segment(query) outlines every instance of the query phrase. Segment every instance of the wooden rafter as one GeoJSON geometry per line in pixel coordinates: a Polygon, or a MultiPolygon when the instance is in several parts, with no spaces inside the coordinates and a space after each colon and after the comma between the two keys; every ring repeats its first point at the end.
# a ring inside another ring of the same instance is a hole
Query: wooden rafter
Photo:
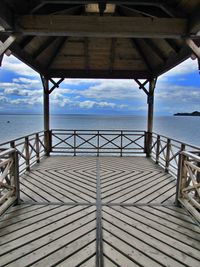
{"type": "Polygon", "coordinates": [[[153,52],[157,54],[157,55],[161,60],[165,62],[167,58],[165,56],[160,48],[150,39],[143,39],[147,45],[151,48],[153,52]]]}
{"type": "Polygon", "coordinates": [[[147,11],[140,10],[140,9],[128,6],[122,5],[117,6],[124,11],[122,12],[126,15],[128,15],[128,13],[130,13],[134,15],[135,17],[135,15],[139,16],[141,15],[150,17],[154,18],[158,17],[158,16],[147,11]]]}
{"type": "Polygon", "coordinates": [[[85,69],[88,70],[89,68],[89,40],[86,36],[86,38],[84,38],[84,46],[85,60],[85,69]]]}
{"type": "Polygon", "coordinates": [[[142,37],[149,38],[180,38],[187,34],[187,19],[165,18],[156,18],[154,19],[146,17],[117,17],[104,16],[100,17],[96,16],[70,16],[58,15],[54,16],[50,15],[26,15],[24,16],[19,16],[17,20],[16,28],[18,32],[28,35],[68,36],[81,37],[105,37],[138,38],[142,37]]]}
{"type": "Polygon", "coordinates": [[[47,65],[46,66],[47,69],[49,69],[53,63],[57,56],[59,52],[62,48],[65,43],[65,42],[67,38],[68,37],[59,37],[58,42],[56,45],[56,48],[55,49],[51,55],[51,57],[50,57],[47,65]]]}
{"type": "Polygon", "coordinates": [[[36,50],[33,54],[33,58],[38,58],[42,52],[44,52],[52,43],[53,42],[56,40],[56,37],[50,37],[36,50]]]}
{"type": "Polygon", "coordinates": [[[142,60],[146,66],[149,72],[150,71],[151,73],[152,69],[150,62],[148,60],[148,55],[145,54],[138,40],[136,39],[132,39],[131,41],[134,47],[135,48],[142,59],[142,60]]]}
{"type": "Polygon", "coordinates": [[[41,2],[37,4],[36,3],[35,8],[34,6],[30,12],[30,14],[34,14],[36,12],[46,4],[42,2],[41,2]]]}
{"type": "Polygon", "coordinates": [[[180,47],[177,45],[173,39],[165,39],[165,40],[168,44],[174,51],[176,53],[178,53],[180,51],[180,47]]]}
{"type": "Polygon", "coordinates": [[[14,16],[11,10],[8,6],[4,1],[0,1],[0,26],[2,26],[7,30],[9,30],[13,28],[13,22],[14,16]]]}
{"type": "Polygon", "coordinates": [[[115,57],[116,43],[117,39],[116,38],[112,38],[111,40],[110,55],[110,71],[112,71],[114,66],[115,57]]]}
{"type": "Polygon", "coordinates": [[[20,46],[23,50],[34,38],[34,36],[28,36],[24,38],[20,43],[20,46]]]}
{"type": "Polygon", "coordinates": [[[46,69],[42,68],[35,59],[33,59],[30,55],[20,48],[18,44],[16,42],[12,44],[10,48],[12,52],[12,54],[22,61],[23,62],[29,66],[34,70],[39,73],[43,75],[46,75],[46,69]]]}
{"type": "Polygon", "coordinates": [[[191,51],[189,47],[186,46],[181,49],[180,50],[176,55],[169,58],[168,59],[162,66],[158,66],[160,67],[154,69],[153,74],[153,75],[157,77],[173,68],[177,65],[181,63],[190,57],[191,53],[191,51]]]}

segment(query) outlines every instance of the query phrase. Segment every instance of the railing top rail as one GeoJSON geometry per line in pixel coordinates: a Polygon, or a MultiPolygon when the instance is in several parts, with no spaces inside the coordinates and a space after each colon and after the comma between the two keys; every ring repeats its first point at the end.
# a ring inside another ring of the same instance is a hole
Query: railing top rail
{"type": "Polygon", "coordinates": [[[3,156],[9,155],[16,151],[16,149],[15,148],[11,148],[11,149],[4,150],[3,152],[0,152],[0,158],[5,157],[3,156]]]}
{"type": "Polygon", "coordinates": [[[19,137],[15,139],[12,139],[8,141],[1,143],[0,146],[3,146],[9,144],[10,142],[14,142],[15,140],[15,142],[27,137],[29,137],[36,134],[44,133],[44,131],[38,131],[40,132],[36,132],[23,136],[19,137]]]}
{"type": "Polygon", "coordinates": [[[195,154],[191,152],[186,151],[182,151],[181,154],[183,155],[191,158],[198,162],[200,162],[200,156],[198,156],[195,154]]]}
{"type": "Polygon", "coordinates": [[[143,132],[143,133],[146,131],[142,130],[127,130],[125,129],[126,130],[122,129],[116,130],[117,129],[112,130],[108,130],[108,129],[103,130],[101,129],[102,130],[97,129],[93,130],[95,129],[92,130],[80,129],[50,129],[53,131],[60,131],[75,132],[73,131],[80,132],[141,132],[139,133],[143,132]]]}
{"type": "Polygon", "coordinates": [[[164,138],[169,139],[172,141],[176,142],[180,144],[185,144],[183,145],[188,146],[194,149],[200,150],[200,147],[196,146],[183,142],[179,140],[168,137],[165,136],[154,132],[151,133],[154,134],[164,138]]]}

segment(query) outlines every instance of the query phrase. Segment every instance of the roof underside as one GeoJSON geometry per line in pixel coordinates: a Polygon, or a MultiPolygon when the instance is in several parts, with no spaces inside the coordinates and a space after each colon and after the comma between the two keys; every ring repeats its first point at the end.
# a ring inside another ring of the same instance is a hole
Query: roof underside
{"type": "Polygon", "coordinates": [[[115,0],[111,1],[65,0],[5,0],[0,2],[0,23],[1,27],[0,38],[4,42],[9,35],[18,36],[9,48],[14,55],[43,75],[48,77],[73,78],[138,78],[147,79],[158,76],[182,62],[192,54],[185,42],[186,37],[192,38],[198,43],[196,35],[200,29],[200,0],[180,0],[142,1],[128,0],[123,1],[115,0]]]}

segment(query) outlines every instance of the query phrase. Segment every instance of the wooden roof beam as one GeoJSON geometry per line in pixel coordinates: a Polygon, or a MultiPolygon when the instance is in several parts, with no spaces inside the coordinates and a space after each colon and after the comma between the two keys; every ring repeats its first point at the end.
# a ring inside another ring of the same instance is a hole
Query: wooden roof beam
{"type": "Polygon", "coordinates": [[[66,69],[49,69],[47,75],[48,77],[55,78],[94,78],[113,79],[135,79],[133,78],[142,79],[148,79],[152,76],[146,71],[140,71],[120,70],[114,70],[111,72],[108,71],[108,69],[104,70],[94,70],[72,69],[74,70],[66,69]]]}
{"type": "Polygon", "coordinates": [[[56,37],[50,37],[36,50],[33,54],[33,58],[38,58],[40,54],[46,50],[52,43],[53,42],[56,40],[56,37]]]}
{"type": "Polygon", "coordinates": [[[42,68],[37,62],[36,60],[31,57],[33,56],[31,56],[19,47],[19,46],[16,42],[11,45],[10,49],[13,55],[15,56],[27,65],[37,72],[45,76],[46,74],[46,69],[42,68]]]}
{"type": "Polygon", "coordinates": [[[65,42],[67,38],[68,37],[60,37],[55,49],[51,55],[51,56],[46,67],[47,68],[49,69],[55,60],[59,52],[62,48],[65,43],[65,42]]]}
{"type": "MultiPolygon", "coordinates": [[[[135,5],[139,5],[158,6],[161,4],[169,4],[173,2],[170,0],[107,0],[104,2],[111,4],[116,4],[135,5]]],[[[100,3],[103,1],[101,0],[64,0],[40,0],[40,3],[43,4],[85,4],[100,3]]]]}
{"type": "Polygon", "coordinates": [[[34,36],[28,36],[24,38],[20,43],[20,46],[23,50],[34,38],[34,36]]]}
{"type": "Polygon", "coordinates": [[[137,51],[142,59],[142,60],[146,66],[149,72],[152,72],[152,68],[150,63],[147,58],[147,56],[144,52],[140,44],[137,39],[133,39],[131,40],[134,47],[137,51]]]}
{"type": "Polygon", "coordinates": [[[130,38],[181,38],[188,35],[187,29],[188,23],[187,19],[160,18],[153,18],[155,19],[144,17],[120,17],[76,16],[70,16],[58,15],[54,16],[50,15],[26,15],[24,16],[18,16],[17,22],[15,30],[21,34],[41,36],[64,36],[85,37],[89,37],[130,38]]]}
{"type": "Polygon", "coordinates": [[[180,51],[180,47],[177,45],[173,39],[165,39],[165,40],[172,49],[172,51],[173,49],[175,53],[178,53],[180,51]]]}
{"type": "Polygon", "coordinates": [[[161,49],[150,39],[143,39],[143,40],[152,50],[156,55],[157,53],[157,55],[164,63],[167,59],[167,58],[163,53],[161,49]]]}
{"type": "Polygon", "coordinates": [[[112,38],[111,42],[110,53],[110,71],[112,71],[114,66],[115,57],[116,53],[115,54],[116,50],[115,52],[116,48],[116,43],[117,39],[116,38],[112,38]]]}
{"type": "Polygon", "coordinates": [[[88,70],[89,70],[89,40],[86,36],[86,38],[84,38],[84,47],[85,61],[85,69],[88,70]]]}
{"type": "Polygon", "coordinates": [[[10,30],[13,28],[14,22],[13,24],[14,20],[14,15],[11,10],[4,1],[0,1],[0,26],[4,28],[4,29],[9,31],[10,30]]]}

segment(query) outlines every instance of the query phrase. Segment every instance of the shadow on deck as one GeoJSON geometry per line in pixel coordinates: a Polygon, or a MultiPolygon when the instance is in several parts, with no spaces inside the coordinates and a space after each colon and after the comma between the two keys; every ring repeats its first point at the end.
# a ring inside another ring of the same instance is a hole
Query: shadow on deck
{"type": "Polygon", "coordinates": [[[166,173],[149,159],[142,157],[76,157],[52,156],[43,160],[40,164],[33,167],[32,171],[25,174],[21,180],[21,193],[22,205],[10,208],[0,221],[0,266],[7,266],[87,266],[145,266],[149,267],[164,266],[199,266],[200,258],[200,229],[187,213],[174,205],[176,186],[176,181],[171,175],[166,173]]]}

